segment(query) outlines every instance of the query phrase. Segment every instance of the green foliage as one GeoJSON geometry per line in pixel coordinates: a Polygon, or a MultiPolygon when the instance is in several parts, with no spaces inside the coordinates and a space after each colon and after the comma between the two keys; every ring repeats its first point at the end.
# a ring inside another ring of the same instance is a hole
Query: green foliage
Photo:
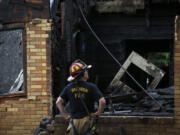
{"type": "Polygon", "coordinates": [[[147,58],[148,62],[150,62],[159,67],[168,67],[169,63],[170,56],[169,52],[151,52],[153,53],[148,53],[148,57],[147,58]]]}

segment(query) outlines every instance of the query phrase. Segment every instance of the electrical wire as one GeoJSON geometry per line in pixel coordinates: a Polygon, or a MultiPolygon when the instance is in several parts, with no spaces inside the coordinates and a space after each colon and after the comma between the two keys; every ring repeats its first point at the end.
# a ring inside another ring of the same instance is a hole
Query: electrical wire
{"type": "Polygon", "coordinates": [[[133,76],[125,69],[122,65],[115,57],[104,44],[94,31],[88,22],[83,12],[78,0],[75,0],[76,3],[85,22],[90,30],[94,36],[102,46],[113,59],[127,74],[143,91],[154,101],[162,108],[164,107],[153,97],[138,83],[140,82],[137,82],[133,76]]]}

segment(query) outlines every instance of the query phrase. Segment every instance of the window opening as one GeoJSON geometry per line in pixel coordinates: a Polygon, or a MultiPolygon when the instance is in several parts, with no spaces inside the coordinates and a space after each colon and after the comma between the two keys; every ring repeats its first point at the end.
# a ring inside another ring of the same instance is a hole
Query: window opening
{"type": "Polygon", "coordinates": [[[23,69],[22,46],[22,30],[18,29],[19,30],[0,31],[0,73],[0,95],[4,95],[21,92],[24,91],[24,86],[23,69]]]}

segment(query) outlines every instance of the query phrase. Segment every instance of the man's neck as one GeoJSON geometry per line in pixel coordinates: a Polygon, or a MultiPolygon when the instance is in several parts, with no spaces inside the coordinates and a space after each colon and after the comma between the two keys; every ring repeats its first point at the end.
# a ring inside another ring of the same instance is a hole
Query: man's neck
{"type": "Polygon", "coordinates": [[[83,81],[86,82],[88,80],[82,77],[83,78],[79,79],[79,81],[83,81]]]}

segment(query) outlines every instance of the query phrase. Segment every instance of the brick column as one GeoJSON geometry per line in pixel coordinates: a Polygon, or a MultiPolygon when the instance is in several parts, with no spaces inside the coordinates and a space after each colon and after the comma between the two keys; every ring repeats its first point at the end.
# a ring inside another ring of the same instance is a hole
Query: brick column
{"type": "Polygon", "coordinates": [[[174,94],[175,98],[175,114],[176,120],[179,124],[180,122],[180,16],[176,16],[175,23],[175,47],[174,62],[175,64],[174,68],[175,74],[174,72],[175,90],[174,88],[175,92],[174,94]]]}
{"type": "Polygon", "coordinates": [[[51,25],[51,21],[49,22],[45,19],[35,19],[27,25],[26,32],[27,30],[27,93],[28,97],[27,98],[31,100],[39,100],[41,104],[42,103],[53,103],[49,100],[51,100],[51,70],[50,59],[51,55],[50,54],[51,50],[50,45],[50,37],[51,25]]]}

